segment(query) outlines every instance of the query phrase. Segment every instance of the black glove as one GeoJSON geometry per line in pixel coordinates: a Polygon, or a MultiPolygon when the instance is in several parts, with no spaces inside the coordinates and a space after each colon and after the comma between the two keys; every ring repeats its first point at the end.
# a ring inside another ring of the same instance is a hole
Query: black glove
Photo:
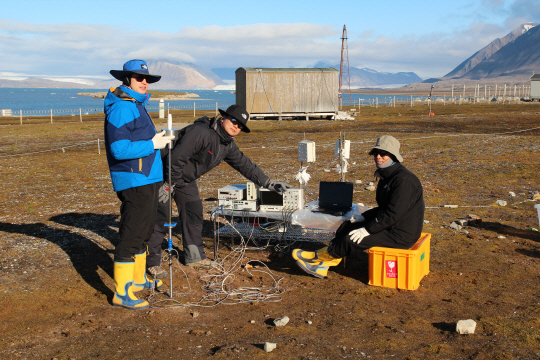
{"type": "Polygon", "coordinates": [[[281,194],[288,189],[292,188],[292,186],[284,182],[277,182],[269,181],[268,185],[267,186],[268,189],[275,192],[279,194],[281,194]]]}
{"type": "MultiPolygon", "coordinates": [[[[164,203],[168,202],[169,198],[169,185],[165,180],[162,185],[159,189],[158,198],[159,202],[164,203]]],[[[175,195],[174,194],[174,185],[173,185],[171,193],[171,196],[175,195]]]]}

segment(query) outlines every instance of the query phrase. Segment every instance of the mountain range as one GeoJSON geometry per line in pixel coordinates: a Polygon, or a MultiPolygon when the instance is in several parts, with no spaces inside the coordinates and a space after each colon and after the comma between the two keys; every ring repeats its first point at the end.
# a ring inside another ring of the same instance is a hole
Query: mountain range
{"type": "Polygon", "coordinates": [[[450,83],[481,80],[484,82],[494,82],[510,80],[517,82],[527,82],[534,72],[540,71],[540,26],[536,23],[527,23],[522,25],[505,36],[501,38],[496,39],[480,50],[472,55],[447,74],[440,78],[436,78],[425,80],[424,83],[432,83],[442,81],[450,83]]]}

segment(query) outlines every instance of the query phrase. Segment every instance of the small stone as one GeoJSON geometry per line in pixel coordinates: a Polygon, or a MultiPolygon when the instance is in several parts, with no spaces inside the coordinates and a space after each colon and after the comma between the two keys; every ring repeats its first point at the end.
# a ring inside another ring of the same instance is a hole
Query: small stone
{"type": "Polygon", "coordinates": [[[197,312],[192,312],[191,314],[193,318],[195,318],[199,316],[200,314],[197,312]]]}
{"type": "Polygon", "coordinates": [[[461,320],[457,322],[456,331],[460,334],[474,334],[476,325],[475,321],[471,319],[467,319],[469,320],[461,320]]]}
{"type": "Polygon", "coordinates": [[[467,226],[468,224],[467,220],[460,220],[458,221],[461,226],[467,226]]]}
{"type": "Polygon", "coordinates": [[[307,322],[308,325],[311,325],[312,323],[311,319],[310,321],[309,319],[307,322]]]}
{"type": "Polygon", "coordinates": [[[273,351],[276,347],[277,346],[276,343],[265,342],[264,346],[264,350],[265,352],[269,352],[273,351]]]}
{"type": "Polygon", "coordinates": [[[481,223],[482,223],[482,219],[478,216],[473,214],[468,214],[465,219],[467,220],[467,224],[468,226],[477,225],[481,223]]]}
{"type": "Polygon", "coordinates": [[[362,184],[362,180],[355,180],[355,184],[362,184]]]}
{"type": "Polygon", "coordinates": [[[251,324],[255,323],[255,320],[251,320],[250,323],[253,323],[251,324]]]}
{"type": "Polygon", "coordinates": [[[458,231],[461,230],[462,226],[458,223],[457,222],[453,222],[450,224],[450,228],[458,231]]]}
{"type": "Polygon", "coordinates": [[[368,184],[369,186],[373,186],[376,185],[372,182],[369,182],[368,184]]]}
{"type": "Polygon", "coordinates": [[[500,206],[505,206],[507,205],[507,201],[502,200],[498,200],[497,199],[496,204],[500,206]]]}
{"type": "Polygon", "coordinates": [[[448,208],[458,208],[458,205],[443,205],[443,207],[448,208]]]}
{"type": "Polygon", "coordinates": [[[466,230],[464,230],[460,232],[460,234],[467,235],[470,233],[466,230]]]}
{"type": "Polygon", "coordinates": [[[514,197],[516,197],[516,194],[514,192],[510,191],[509,194],[509,196],[514,197]]]}
{"type": "Polygon", "coordinates": [[[286,316],[284,316],[280,318],[274,320],[274,325],[277,326],[284,326],[289,322],[289,318],[286,316]]]}
{"type": "Polygon", "coordinates": [[[506,237],[501,235],[500,235],[496,238],[501,239],[506,239],[506,237]]]}
{"type": "Polygon", "coordinates": [[[430,223],[429,220],[424,220],[423,223],[425,224],[429,224],[430,223]]]}
{"type": "Polygon", "coordinates": [[[370,191],[375,191],[376,189],[376,187],[372,185],[370,185],[364,188],[367,190],[370,191]]]}
{"type": "Polygon", "coordinates": [[[323,172],[328,173],[331,171],[328,169],[323,169],[323,172]]]}

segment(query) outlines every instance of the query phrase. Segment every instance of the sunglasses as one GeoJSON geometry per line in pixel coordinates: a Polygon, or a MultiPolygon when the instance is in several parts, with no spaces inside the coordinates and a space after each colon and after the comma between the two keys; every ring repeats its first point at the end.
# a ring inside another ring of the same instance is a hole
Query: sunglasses
{"type": "Polygon", "coordinates": [[[230,119],[229,119],[233,125],[236,125],[241,131],[243,128],[243,124],[239,121],[236,119],[232,118],[230,119]]]}
{"type": "Polygon", "coordinates": [[[390,155],[390,153],[386,151],[382,150],[373,150],[372,155],[373,153],[373,156],[381,155],[379,156],[383,157],[387,155],[390,155]]]}
{"type": "Polygon", "coordinates": [[[149,82],[150,77],[140,74],[134,74],[133,73],[132,78],[139,82],[141,82],[146,79],[147,82],[149,82]]]}

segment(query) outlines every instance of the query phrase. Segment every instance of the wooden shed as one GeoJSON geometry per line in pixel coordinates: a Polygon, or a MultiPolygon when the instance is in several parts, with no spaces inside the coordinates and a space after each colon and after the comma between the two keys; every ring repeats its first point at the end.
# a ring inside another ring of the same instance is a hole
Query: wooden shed
{"type": "Polygon", "coordinates": [[[531,83],[530,88],[530,99],[533,100],[540,101],[540,74],[533,74],[530,79],[531,83]]]}
{"type": "Polygon", "coordinates": [[[332,68],[267,68],[241,67],[236,70],[236,104],[241,105],[250,113],[252,118],[283,117],[296,117],[301,116],[307,119],[311,116],[319,117],[323,116],[335,118],[339,108],[338,92],[339,88],[339,70],[332,68]]]}

